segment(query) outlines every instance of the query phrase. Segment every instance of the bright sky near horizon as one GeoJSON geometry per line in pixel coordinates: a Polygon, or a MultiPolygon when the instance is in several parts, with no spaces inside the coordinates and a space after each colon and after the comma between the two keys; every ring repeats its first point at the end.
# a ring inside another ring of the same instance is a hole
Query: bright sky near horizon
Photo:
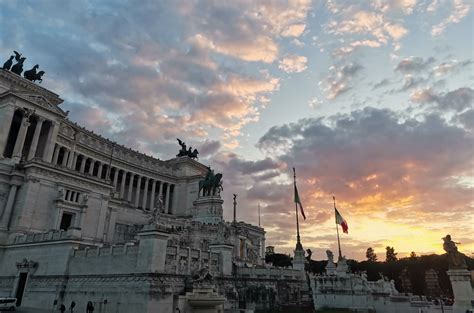
{"type": "Polygon", "coordinates": [[[238,218],[257,225],[257,204],[262,206],[262,223],[267,232],[267,245],[276,245],[276,250],[289,253],[295,246],[295,224],[291,167],[296,167],[300,197],[308,218],[301,223],[302,246],[313,249],[313,258],[323,258],[327,248],[337,251],[332,196],[336,196],[339,210],[349,224],[349,235],[341,234],[342,250],[349,258],[364,259],[366,248],[373,247],[380,259],[384,259],[385,246],[390,245],[402,256],[414,250],[417,254],[442,253],[442,237],[450,233],[455,241],[461,241],[460,250],[470,256],[474,254],[474,192],[473,25],[472,2],[459,0],[275,1],[120,1],[0,0],[0,54],[6,61],[15,49],[26,55],[25,70],[38,63],[45,72],[43,86],[61,95],[71,120],[118,142],[163,159],[172,158],[178,151],[177,136],[200,151],[200,160],[224,174],[225,218],[231,219],[232,193],[238,193],[238,218]]]}

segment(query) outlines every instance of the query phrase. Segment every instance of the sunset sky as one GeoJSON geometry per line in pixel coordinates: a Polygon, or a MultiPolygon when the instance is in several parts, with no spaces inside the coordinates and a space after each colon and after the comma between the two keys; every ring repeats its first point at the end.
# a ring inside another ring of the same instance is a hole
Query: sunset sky
{"type": "Polygon", "coordinates": [[[275,245],[277,251],[289,253],[295,246],[295,209],[293,201],[292,167],[296,167],[298,189],[308,219],[300,223],[303,247],[313,249],[313,259],[323,258],[326,249],[337,250],[332,195],[336,196],[339,211],[349,224],[349,234],[340,236],[343,252],[349,258],[364,259],[366,249],[373,246],[380,260],[384,260],[385,246],[390,245],[402,256],[414,251],[418,254],[442,253],[442,237],[449,233],[460,244],[460,250],[472,257],[474,252],[474,196],[473,21],[472,2],[456,0],[286,1],[119,1],[12,1],[0,0],[0,55],[6,61],[14,49],[26,55],[25,70],[38,63],[45,72],[42,86],[56,92],[65,100],[62,106],[72,120],[113,140],[162,159],[172,158],[179,149],[177,137],[200,151],[200,161],[224,174],[224,215],[230,221],[233,193],[238,194],[238,219],[257,225],[257,207],[260,202],[262,226],[267,230],[267,245],[275,245]]]}

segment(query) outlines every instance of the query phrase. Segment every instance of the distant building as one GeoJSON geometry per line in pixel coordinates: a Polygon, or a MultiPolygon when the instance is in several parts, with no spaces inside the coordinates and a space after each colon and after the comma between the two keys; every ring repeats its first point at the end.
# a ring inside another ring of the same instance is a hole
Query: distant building
{"type": "Polygon", "coordinates": [[[409,293],[413,292],[412,284],[411,281],[409,273],[408,268],[404,268],[401,273],[399,277],[401,283],[401,287],[403,292],[407,292],[409,293]]]}
{"type": "Polygon", "coordinates": [[[274,250],[274,246],[267,246],[266,249],[265,253],[266,255],[270,255],[275,253],[274,250]]]}
{"type": "Polygon", "coordinates": [[[436,271],[434,269],[430,269],[425,272],[426,293],[426,295],[431,296],[439,296],[441,293],[441,289],[439,283],[438,275],[436,271]]]}

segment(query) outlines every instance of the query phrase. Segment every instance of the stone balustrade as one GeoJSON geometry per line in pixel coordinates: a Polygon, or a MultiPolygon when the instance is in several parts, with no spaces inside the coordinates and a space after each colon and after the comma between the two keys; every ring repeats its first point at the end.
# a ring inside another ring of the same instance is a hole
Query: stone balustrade
{"type": "Polygon", "coordinates": [[[217,273],[221,271],[219,264],[219,253],[215,253],[210,251],[204,251],[197,249],[185,248],[181,248],[178,246],[168,246],[166,250],[166,260],[165,267],[167,273],[184,274],[192,274],[193,271],[198,270],[207,265],[211,273],[217,273]]]}
{"type": "Polygon", "coordinates": [[[51,241],[65,240],[72,239],[76,239],[80,238],[80,234],[81,230],[77,228],[71,228],[66,231],[62,230],[52,230],[47,232],[37,233],[30,233],[18,235],[14,237],[12,242],[9,243],[13,244],[23,244],[40,242],[51,241]]]}
{"type": "Polygon", "coordinates": [[[269,278],[276,279],[274,278],[291,279],[300,279],[304,272],[297,270],[289,268],[267,268],[245,267],[238,267],[237,270],[237,275],[242,277],[261,278],[269,278]]]}

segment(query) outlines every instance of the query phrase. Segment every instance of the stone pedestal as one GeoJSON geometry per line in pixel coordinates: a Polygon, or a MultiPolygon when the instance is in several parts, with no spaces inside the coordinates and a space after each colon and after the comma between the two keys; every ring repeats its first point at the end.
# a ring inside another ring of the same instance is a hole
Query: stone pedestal
{"type": "Polygon", "coordinates": [[[217,224],[221,222],[223,218],[223,211],[222,207],[223,201],[220,196],[205,196],[199,198],[193,202],[194,207],[193,216],[193,220],[209,224],[217,224]]]}
{"type": "Polygon", "coordinates": [[[186,295],[187,305],[191,310],[185,312],[200,313],[224,313],[224,304],[226,300],[224,296],[222,296],[215,292],[212,285],[195,285],[192,292],[188,292],[186,295]]]}
{"type": "Polygon", "coordinates": [[[305,252],[301,244],[299,243],[298,242],[294,251],[293,265],[293,269],[304,271],[305,267],[305,252]]]}
{"type": "Polygon", "coordinates": [[[338,261],[336,269],[337,276],[342,277],[346,277],[348,273],[349,269],[349,267],[345,258],[346,257],[343,257],[338,261]]]}
{"type": "Polygon", "coordinates": [[[165,271],[166,251],[169,234],[167,231],[162,229],[156,225],[152,224],[144,227],[142,231],[138,233],[139,243],[139,248],[137,265],[137,269],[146,272],[155,272],[159,273],[165,271]]]}
{"type": "Polygon", "coordinates": [[[446,272],[450,278],[451,283],[453,291],[454,298],[453,313],[464,313],[474,309],[474,295],[473,288],[471,282],[471,272],[466,269],[451,269],[446,272]]]}
{"type": "Polygon", "coordinates": [[[232,275],[232,256],[233,246],[229,244],[210,244],[209,248],[211,252],[216,252],[220,254],[219,259],[219,268],[223,276],[228,276],[232,275]]]}
{"type": "Polygon", "coordinates": [[[327,276],[328,275],[336,275],[336,265],[332,260],[328,260],[328,262],[325,268],[327,276]]]}

